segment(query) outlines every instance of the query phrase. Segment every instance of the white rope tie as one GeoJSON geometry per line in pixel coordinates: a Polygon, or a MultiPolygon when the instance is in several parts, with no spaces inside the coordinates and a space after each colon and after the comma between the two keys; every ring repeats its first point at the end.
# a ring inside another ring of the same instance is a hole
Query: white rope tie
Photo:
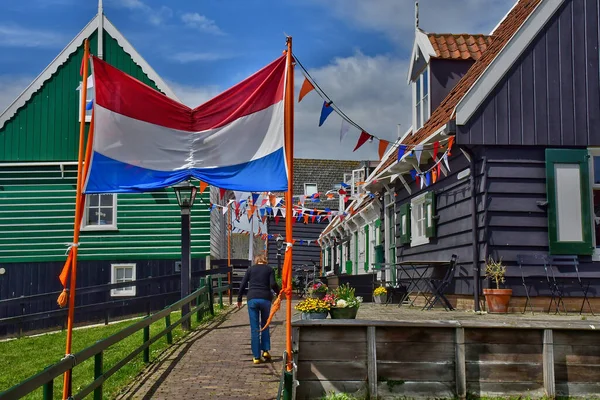
{"type": "Polygon", "coordinates": [[[67,248],[65,254],[66,255],[68,255],[72,248],[75,247],[79,247],[79,243],[66,243],[67,248]]]}
{"type": "Polygon", "coordinates": [[[293,243],[286,242],[285,245],[286,243],[286,252],[293,247],[293,243]]]}

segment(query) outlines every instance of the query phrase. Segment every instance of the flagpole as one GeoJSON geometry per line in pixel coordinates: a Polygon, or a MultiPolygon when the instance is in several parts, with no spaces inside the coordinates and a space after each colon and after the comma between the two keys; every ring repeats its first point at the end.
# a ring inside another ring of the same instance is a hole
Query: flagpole
{"type": "Polygon", "coordinates": [[[288,174],[288,186],[285,203],[286,211],[286,250],[287,268],[283,268],[287,275],[287,283],[286,294],[287,298],[286,305],[286,345],[287,361],[286,368],[288,372],[292,371],[292,329],[291,325],[292,313],[292,290],[291,286],[292,280],[292,259],[293,251],[292,247],[293,239],[293,222],[292,224],[293,212],[294,152],[294,62],[292,52],[292,37],[288,36],[286,41],[287,43],[287,66],[285,96],[284,105],[285,109],[284,114],[284,126],[285,144],[288,174]]]}
{"type": "MultiPolygon", "coordinates": [[[[77,176],[76,197],[76,204],[73,241],[71,250],[72,254],[72,259],[69,290],[69,303],[67,322],[67,332],[65,357],[70,356],[72,347],[72,334],[74,319],[75,298],[76,286],[76,272],[81,216],[83,210],[82,197],[82,179],[84,150],[85,134],[85,122],[87,91],[88,68],[89,62],[89,39],[84,40],[83,71],[81,90],[79,143],[77,176]]],[[[64,375],[63,388],[63,400],[71,396],[72,376],[72,370],[67,370],[64,375]]]]}

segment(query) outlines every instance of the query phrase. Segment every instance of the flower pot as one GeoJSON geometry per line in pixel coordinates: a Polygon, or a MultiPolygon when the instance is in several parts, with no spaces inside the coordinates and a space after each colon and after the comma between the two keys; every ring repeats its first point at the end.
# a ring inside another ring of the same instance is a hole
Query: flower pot
{"type": "Polygon", "coordinates": [[[314,292],[310,294],[311,299],[312,298],[323,299],[327,293],[325,292],[314,292]]]}
{"type": "Polygon", "coordinates": [[[489,313],[507,313],[508,309],[508,305],[512,294],[512,289],[483,289],[483,293],[486,299],[487,307],[489,313]]]}
{"type": "Polygon", "coordinates": [[[382,294],[384,295],[375,296],[373,297],[376,304],[385,304],[387,300],[387,294],[382,294]]]}
{"type": "Polygon", "coordinates": [[[324,319],[326,319],[328,314],[327,312],[317,313],[318,312],[308,313],[303,313],[305,312],[301,313],[301,319],[304,320],[324,319]]]}
{"type": "Polygon", "coordinates": [[[355,319],[357,314],[358,308],[359,307],[355,307],[335,308],[335,307],[330,309],[330,314],[332,319],[355,319]]]}

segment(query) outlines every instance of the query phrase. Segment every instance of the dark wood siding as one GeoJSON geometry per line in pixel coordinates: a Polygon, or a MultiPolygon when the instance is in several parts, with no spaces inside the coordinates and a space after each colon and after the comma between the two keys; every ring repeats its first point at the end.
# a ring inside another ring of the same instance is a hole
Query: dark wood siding
{"type": "Polygon", "coordinates": [[[474,62],[473,60],[455,60],[431,59],[430,64],[430,87],[431,95],[430,102],[432,111],[438,107],[442,101],[454,87],[457,83],[468,70],[474,62]]]}
{"type": "Polygon", "coordinates": [[[599,9],[597,0],[568,0],[552,18],[500,82],[486,101],[465,126],[458,126],[457,143],[471,144],[581,146],[600,145],[600,110],[598,33],[599,23],[599,9]]]}
{"type": "MultiPolygon", "coordinates": [[[[471,198],[470,177],[457,180],[457,173],[469,168],[469,162],[457,147],[449,161],[451,170],[447,177],[430,186],[422,191],[418,189],[414,181],[409,183],[413,194],[409,195],[402,185],[396,186],[397,198],[396,208],[412,199],[425,191],[435,191],[436,197],[436,214],[440,217],[437,221],[437,235],[427,244],[413,247],[409,245],[397,246],[396,254],[398,261],[405,260],[449,260],[452,254],[456,254],[459,258],[456,272],[455,287],[450,290],[457,294],[472,294],[473,249],[472,244],[471,198]]],[[[484,240],[483,228],[484,210],[482,191],[479,187],[483,177],[482,168],[483,164],[480,162],[476,164],[478,189],[477,206],[479,233],[480,259],[482,263],[484,240]]],[[[396,217],[398,225],[401,218],[396,217]]],[[[400,243],[398,234],[396,243],[400,243]]],[[[400,232],[397,224],[396,233],[400,232]]]]}
{"type": "MultiPolygon", "coordinates": [[[[293,267],[298,268],[303,265],[312,265],[313,260],[318,266],[320,265],[321,247],[316,243],[321,233],[329,223],[327,222],[305,224],[301,222],[296,222],[293,227],[294,232],[293,235],[297,241],[294,246],[293,251],[293,267]],[[298,240],[304,240],[305,242],[302,245],[298,240]],[[311,241],[310,246],[306,241],[311,241]]],[[[277,225],[273,219],[269,219],[268,224],[268,231],[269,235],[281,235],[285,238],[285,218],[281,218],[277,225]]],[[[269,265],[273,266],[277,266],[277,249],[275,236],[267,241],[268,255],[269,265]]],[[[283,258],[280,263],[283,265],[283,258]]]]}
{"type": "MultiPolygon", "coordinates": [[[[84,311],[79,310],[76,314],[77,323],[104,321],[108,311],[110,319],[144,313],[148,307],[153,310],[158,310],[180,299],[180,281],[177,277],[173,279],[155,281],[139,285],[136,289],[136,296],[118,297],[111,297],[109,291],[90,294],[76,294],[76,306],[92,305],[112,301],[123,301],[123,306],[108,310],[84,311]],[[141,301],[134,300],[145,296],[157,296],[141,301]]],[[[5,274],[0,276],[0,300],[10,299],[58,291],[62,289],[58,276],[63,266],[64,262],[41,262],[39,263],[21,263],[1,264],[6,270],[5,274]]],[[[77,285],[79,289],[87,287],[111,283],[111,264],[136,264],[136,280],[176,274],[175,260],[123,260],[116,259],[103,261],[78,261],[77,285]]],[[[0,319],[28,314],[59,310],[56,300],[57,296],[36,300],[28,301],[21,304],[0,305],[0,319]]],[[[55,317],[27,323],[22,327],[24,331],[44,329],[63,325],[65,317],[55,317]]],[[[205,257],[192,259],[192,271],[205,270],[205,257]]],[[[16,326],[0,326],[0,336],[16,332],[16,326]]],[[[192,287],[196,289],[199,285],[199,278],[192,278],[192,287]]]]}
{"type": "MultiPolygon", "coordinates": [[[[484,257],[491,256],[496,260],[502,258],[503,264],[507,266],[507,286],[512,288],[515,296],[525,296],[516,260],[518,254],[549,254],[548,218],[546,209],[537,204],[546,200],[546,180],[545,147],[486,147],[485,154],[488,174],[486,187],[487,195],[487,237],[484,257]]],[[[592,263],[590,256],[580,256],[580,272],[586,277],[598,277],[597,271],[600,263],[592,263]]],[[[534,288],[534,294],[545,295],[549,294],[546,284],[541,283],[534,288]]],[[[592,287],[589,294],[597,294],[597,289],[592,287]]],[[[484,282],[484,288],[489,283],[484,282]]]]}

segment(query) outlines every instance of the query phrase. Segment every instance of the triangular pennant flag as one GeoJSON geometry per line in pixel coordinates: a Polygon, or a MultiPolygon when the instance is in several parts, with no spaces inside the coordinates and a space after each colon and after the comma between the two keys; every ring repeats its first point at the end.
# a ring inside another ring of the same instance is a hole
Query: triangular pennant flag
{"type": "Polygon", "coordinates": [[[439,149],[439,141],[435,141],[437,142],[434,142],[433,151],[433,158],[434,160],[438,157],[437,156],[439,149]]]}
{"type": "Polygon", "coordinates": [[[307,94],[313,90],[314,90],[314,86],[306,77],[305,79],[300,90],[298,103],[299,102],[300,102],[306,94],[307,94]]]}
{"type": "Polygon", "coordinates": [[[437,171],[437,175],[440,176],[441,176],[441,165],[439,160],[438,159],[437,168],[436,166],[437,171]]]}
{"type": "Polygon", "coordinates": [[[443,160],[445,164],[448,171],[450,171],[450,169],[448,159],[448,153],[445,153],[443,157],[443,160]]]}
{"type": "Polygon", "coordinates": [[[90,101],[86,103],[86,105],[85,110],[87,111],[92,110],[93,106],[93,100],[90,100],[90,101]]]}
{"type": "Polygon", "coordinates": [[[416,185],[419,186],[420,182],[420,175],[418,174],[416,174],[415,179],[414,177],[416,185]]]}
{"type": "Polygon", "coordinates": [[[223,198],[226,192],[226,189],[220,188],[220,199],[224,199],[223,198]]]}
{"type": "Polygon", "coordinates": [[[228,209],[228,208],[226,205],[225,207],[223,207],[222,211],[224,216],[225,214],[226,216],[228,209]]]}
{"type": "Polygon", "coordinates": [[[449,157],[451,154],[451,149],[453,145],[455,137],[454,136],[450,136],[448,142],[448,148],[447,153],[449,157]]]}
{"type": "Polygon", "coordinates": [[[340,142],[342,142],[342,141],[348,132],[350,127],[349,123],[344,119],[342,119],[341,127],[340,132],[340,142]]]}
{"type": "Polygon", "coordinates": [[[275,221],[276,225],[278,225],[280,220],[280,217],[279,216],[275,216],[275,221]]]}
{"type": "Polygon", "coordinates": [[[260,195],[259,193],[252,193],[252,204],[255,205],[257,204],[257,201],[260,195]]]}
{"type": "Polygon", "coordinates": [[[208,184],[208,183],[202,181],[201,180],[199,184],[200,186],[200,193],[202,194],[209,185],[208,184]]]}
{"type": "Polygon", "coordinates": [[[269,200],[270,204],[272,207],[276,206],[276,196],[274,195],[269,195],[269,200]]]}
{"type": "Polygon", "coordinates": [[[358,149],[368,141],[372,136],[364,131],[362,131],[360,135],[357,143],[356,146],[353,151],[355,151],[358,149]]]}
{"type": "Polygon", "coordinates": [[[322,108],[319,123],[319,127],[322,126],[325,121],[330,114],[334,111],[332,105],[331,107],[332,102],[327,102],[325,101],[322,108]]]}
{"type": "Polygon", "coordinates": [[[400,145],[398,149],[398,153],[397,158],[399,162],[402,158],[406,151],[406,145],[400,145]]]}
{"type": "Polygon", "coordinates": [[[389,144],[389,141],[381,139],[380,138],[379,143],[378,152],[380,161],[382,159],[389,144]]]}
{"type": "Polygon", "coordinates": [[[428,171],[425,176],[426,186],[430,186],[431,184],[431,175],[428,171]]]}
{"type": "Polygon", "coordinates": [[[412,169],[410,172],[411,178],[414,180],[416,180],[417,176],[417,173],[415,169],[412,169]]]}
{"type": "Polygon", "coordinates": [[[304,223],[307,224],[308,224],[308,221],[310,216],[307,214],[305,215],[304,216],[304,223]]]}
{"type": "Polygon", "coordinates": [[[281,209],[280,211],[283,218],[287,217],[286,216],[287,210],[285,209],[281,209]]]}
{"type": "Polygon", "coordinates": [[[437,175],[437,171],[435,168],[431,171],[432,177],[432,182],[435,184],[436,183],[438,174],[437,175]]]}
{"type": "Polygon", "coordinates": [[[420,175],[420,188],[423,189],[425,185],[425,177],[422,175],[420,175]]]}
{"type": "Polygon", "coordinates": [[[416,145],[414,151],[415,149],[415,153],[417,161],[417,165],[420,165],[420,160],[423,148],[423,145],[416,145]]]}
{"type": "Polygon", "coordinates": [[[299,202],[303,207],[305,203],[305,197],[304,195],[300,195],[299,198],[299,202]]]}
{"type": "Polygon", "coordinates": [[[239,191],[236,191],[234,192],[236,200],[238,204],[241,203],[241,200],[245,195],[247,193],[239,191]]]}

